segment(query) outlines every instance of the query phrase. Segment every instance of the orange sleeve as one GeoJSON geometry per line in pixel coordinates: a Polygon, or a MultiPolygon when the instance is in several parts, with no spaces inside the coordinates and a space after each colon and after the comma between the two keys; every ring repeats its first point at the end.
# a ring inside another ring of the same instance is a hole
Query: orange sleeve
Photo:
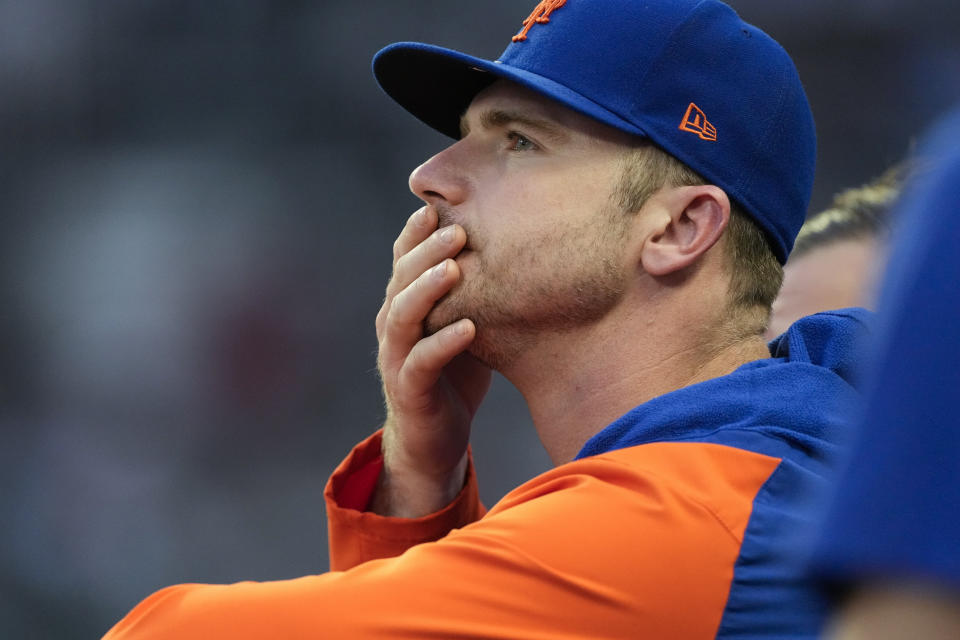
{"type": "Polygon", "coordinates": [[[433,542],[412,546],[398,556],[368,561],[347,570],[273,583],[242,583],[228,586],[182,585],[158,592],[140,604],[107,635],[111,639],[310,638],[588,638],[713,638],[718,628],[755,494],[779,464],[778,459],[723,446],[694,443],[659,443],[625,449],[563,465],[517,488],[484,517],[433,542]]]}
{"type": "Polygon", "coordinates": [[[378,431],[355,447],[333,473],[324,492],[327,511],[330,569],[345,570],[370,560],[397,556],[416,544],[438,540],[453,530],[480,519],[486,511],[479,499],[477,481],[472,457],[469,462],[465,486],[455,500],[441,511],[421,518],[411,519],[385,517],[366,511],[374,490],[382,463],[381,450],[382,431],[378,431]]]}

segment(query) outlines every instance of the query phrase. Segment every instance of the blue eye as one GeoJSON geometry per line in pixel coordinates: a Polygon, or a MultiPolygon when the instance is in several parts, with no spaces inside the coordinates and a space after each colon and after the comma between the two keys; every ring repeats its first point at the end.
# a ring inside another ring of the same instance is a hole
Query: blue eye
{"type": "Polygon", "coordinates": [[[520,151],[533,150],[538,148],[536,144],[524,136],[516,132],[509,132],[507,136],[511,143],[510,148],[511,151],[520,151]]]}

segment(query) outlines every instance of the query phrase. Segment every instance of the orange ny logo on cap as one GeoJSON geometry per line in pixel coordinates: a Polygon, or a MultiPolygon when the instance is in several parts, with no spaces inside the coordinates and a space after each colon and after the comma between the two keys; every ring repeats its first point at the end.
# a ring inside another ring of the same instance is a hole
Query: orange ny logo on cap
{"type": "Polygon", "coordinates": [[[707,119],[703,111],[693,103],[690,104],[678,129],[697,134],[702,140],[717,141],[717,130],[707,119]]]}
{"type": "Polygon", "coordinates": [[[521,32],[511,38],[513,42],[519,42],[527,39],[527,34],[534,24],[544,24],[548,23],[550,14],[555,10],[565,5],[567,0],[541,0],[529,17],[523,21],[524,28],[521,32]]]}

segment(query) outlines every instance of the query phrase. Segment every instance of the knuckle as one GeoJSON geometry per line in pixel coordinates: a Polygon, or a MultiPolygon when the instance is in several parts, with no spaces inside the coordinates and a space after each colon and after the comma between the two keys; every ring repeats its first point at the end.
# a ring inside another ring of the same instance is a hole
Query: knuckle
{"type": "Polygon", "coordinates": [[[375,323],[376,334],[378,339],[378,341],[382,341],[385,327],[385,322],[383,312],[377,316],[375,323]]]}
{"type": "Polygon", "coordinates": [[[398,279],[395,272],[388,281],[384,293],[384,300],[381,307],[387,307],[390,303],[395,295],[398,285],[398,279]]]}
{"type": "Polygon", "coordinates": [[[398,256],[394,265],[393,276],[392,280],[395,281],[402,279],[403,275],[406,273],[410,258],[409,254],[398,256]]]}
{"type": "Polygon", "coordinates": [[[394,297],[389,309],[386,313],[386,327],[388,330],[396,327],[402,324],[404,320],[404,314],[408,301],[410,288],[400,292],[394,297]]]}
{"type": "Polygon", "coordinates": [[[397,369],[403,365],[403,358],[398,359],[397,354],[393,354],[393,344],[388,340],[384,340],[380,347],[377,356],[377,366],[378,372],[385,387],[389,388],[395,386],[398,372],[397,369]]]}
{"type": "Polygon", "coordinates": [[[375,323],[378,330],[381,329],[389,312],[393,305],[394,296],[386,296],[376,316],[375,323]]]}

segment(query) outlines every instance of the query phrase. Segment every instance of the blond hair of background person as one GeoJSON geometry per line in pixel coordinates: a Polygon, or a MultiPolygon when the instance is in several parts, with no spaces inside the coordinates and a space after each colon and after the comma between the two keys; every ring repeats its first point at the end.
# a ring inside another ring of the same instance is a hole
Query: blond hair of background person
{"type": "Polygon", "coordinates": [[[873,308],[879,276],[883,269],[887,252],[886,246],[891,225],[890,211],[897,201],[907,171],[905,165],[891,168],[880,177],[861,186],[838,193],[830,207],[809,217],[799,232],[793,251],[785,267],[783,284],[773,305],[766,337],[771,339],[781,334],[798,319],[822,311],[851,307],[873,308]]]}

